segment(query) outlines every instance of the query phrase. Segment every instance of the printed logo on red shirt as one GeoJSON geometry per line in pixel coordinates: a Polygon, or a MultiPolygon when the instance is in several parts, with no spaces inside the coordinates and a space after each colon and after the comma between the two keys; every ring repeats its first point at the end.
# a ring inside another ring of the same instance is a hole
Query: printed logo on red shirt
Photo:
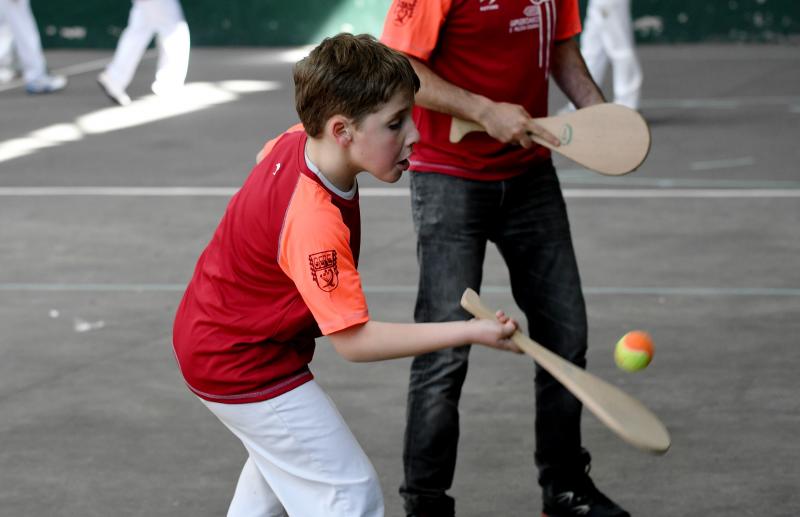
{"type": "Polygon", "coordinates": [[[556,5],[555,0],[529,0],[530,4],[523,9],[523,17],[511,19],[509,23],[509,33],[516,33],[526,31],[539,29],[539,67],[545,69],[545,77],[549,77],[550,59],[550,49],[556,29],[556,5]]]}
{"type": "Polygon", "coordinates": [[[413,15],[415,9],[418,2],[418,0],[401,0],[396,3],[395,10],[394,24],[400,26],[404,25],[413,15]]]}
{"type": "Polygon", "coordinates": [[[338,285],[337,253],[336,250],[327,250],[327,251],[316,253],[309,255],[309,262],[311,269],[313,279],[321,290],[329,292],[335,289],[338,285]]]}
{"type": "Polygon", "coordinates": [[[499,10],[499,5],[495,3],[498,0],[480,0],[480,11],[482,12],[494,10],[499,10]],[[484,2],[488,2],[488,3],[484,5],[484,2]]]}

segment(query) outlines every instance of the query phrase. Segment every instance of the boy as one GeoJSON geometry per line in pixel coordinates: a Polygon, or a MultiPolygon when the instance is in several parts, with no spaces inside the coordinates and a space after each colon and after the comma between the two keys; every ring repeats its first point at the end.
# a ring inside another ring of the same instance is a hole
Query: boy
{"type": "Polygon", "coordinates": [[[360,219],[356,175],[365,170],[382,181],[396,182],[409,164],[408,158],[419,135],[410,115],[419,80],[405,57],[365,35],[342,34],[325,40],[294,68],[296,106],[304,131],[298,125],[267,144],[256,167],[230,203],[212,239],[200,258],[175,318],[174,335],[175,355],[190,390],[241,440],[250,455],[241,474],[228,515],[383,516],[383,497],[374,469],[330,400],[314,381],[308,366],[314,352],[314,338],[325,333],[339,354],[352,361],[373,361],[410,356],[474,342],[496,348],[520,352],[508,339],[517,325],[500,311],[496,322],[469,321],[429,324],[393,324],[370,320],[357,269],[360,240],[360,219]]]}

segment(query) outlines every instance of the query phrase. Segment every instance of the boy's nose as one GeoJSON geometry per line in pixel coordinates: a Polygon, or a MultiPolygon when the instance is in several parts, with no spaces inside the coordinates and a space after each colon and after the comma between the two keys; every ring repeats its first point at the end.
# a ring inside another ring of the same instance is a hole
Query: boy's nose
{"type": "Polygon", "coordinates": [[[409,137],[407,140],[407,145],[411,146],[417,143],[420,139],[420,135],[415,124],[412,121],[413,128],[409,135],[409,137]]]}

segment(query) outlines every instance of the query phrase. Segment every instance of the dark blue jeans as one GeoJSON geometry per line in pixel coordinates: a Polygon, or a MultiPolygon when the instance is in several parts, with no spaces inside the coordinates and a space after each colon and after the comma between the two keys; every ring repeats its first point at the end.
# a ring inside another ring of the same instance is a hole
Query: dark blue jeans
{"type": "MultiPolygon", "coordinates": [[[[472,181],[434,173],[412,173],[411,180],[413,217],[418,239],[417,250],[420,274],[415,316],[416,322],[435,322],[469,319],[469,315],[458,304],[465,287],[479,291],[487,241],[495,243],[508,267],[514,300],[526,316],[531,338],[581,367],[586,364],[587,328],[585,305],[564,202],[555,170],[549,162],[510,180],[491,182],[472,181]]],[[[459,433],[458,404],[468,365],[469,345],[415,357],[411,368],[404,449],[404,482],[400,489],[408,514],[446,516],[454,514],[454,500],[446,494],[453,481],[459,433]]],[[[541,484],[584,469],[586,461],[581,448],[580,423],[582,405],[549,374],[537,366],[534,381],[536,402],[535,419],[536,449],[534,456],[541,484]]]]}

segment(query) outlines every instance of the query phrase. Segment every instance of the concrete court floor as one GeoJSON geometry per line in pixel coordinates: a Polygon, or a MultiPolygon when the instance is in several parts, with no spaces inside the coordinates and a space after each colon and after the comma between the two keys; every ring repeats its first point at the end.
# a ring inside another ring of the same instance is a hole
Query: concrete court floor
{"type": "MultiPolygon", "coordinates": [[[[193,49],[189,82],[208,82],[218,95],[224,80],[277,81],[278,89],[233,95],[203,109],[123,129],[75,134],[76,122],[109,107],[93,80],[108,51],[49,51],[50,68],[71,73],[69,89],[55,96],[29,97],[18,87],[0,88],[0,253],[0,516],[223,516],[245,454],[240,445],[184,388],[170,351],[171,320],[183,288],[231,193],[247,175],[260,144],[294,122],[289,68],[276,49],[199,49],[193,49]],[[77,187],[120,187],[119,191],[78,192],[77,187]],[[195,187],[185,196],[168,187],[195,187]],[[31,154],[8,159],[21,148],[31,154]]],[[[640,47],[645,76],[643,114],[651,123],[654,144],[642,169],[625,178],[602,178],[557,157],[568,204],[590,317],[589,370],[638,397],[663,418],[673,435],[673,448],[663,457],[650,456],[624,444],[588,413],[584,420],[584,442],[594,456],[592,475],[599,486],[638,516],[794,516],[800,509],[800,453],[795,442],[800,423],[796,366],[800,360],[800,173],[800,54],[796,46],[697,45],[640,47]],[[612,365],[612,343],[633,327],[651,331],[657,347],[654,363],[643,373],[625,374],[612,365]]],[[[540,507],[532,459],[532,368],[528,359],[475,347],[462,401],[462,439],[453,493],[460,517],[537,515],[540,507]]],[[[375,464],[384,489],[388,516],[402,516],[398,494],[408,359],[369,365],[346,363],[321,339],[312,366],[375,464]]],[[[362,270],[373,318],[409,322],[413,308],[417,268],[405,178],[392,187],[396,196],[365,195],[379,183],[364,177],[362,270]]],[[[507,275],[497,253],[490,248],[484,279],[485,300],[520,317],[509,294],[507,275]]],[[[129,92],[136,99],[147,94],[155,60],[144,61],[129,92]]],[[[146,100],[104,116],[128,121],[149,106],[146,100]]],[[[556,91],[550,100],[553,110],[564,102],[556,91]]]]}

